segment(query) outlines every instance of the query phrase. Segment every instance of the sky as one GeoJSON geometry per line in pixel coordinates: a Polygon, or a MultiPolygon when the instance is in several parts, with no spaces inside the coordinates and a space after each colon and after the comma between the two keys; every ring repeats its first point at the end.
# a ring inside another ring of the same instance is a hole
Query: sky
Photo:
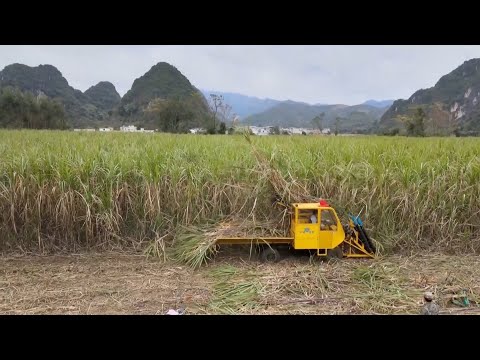
{"type": "Polygon", "coordinates": [[[134,80],[141,76],[157,63],[162,61],[170,63],[186,76],[194,86],[200,89],[237,93],[262,98],[301,101],[312,104],[317,103],[355,105],[370,99],[378,100],[408,98],[417,90],[434,86],[438,79],[471,58],[480,58],[480,46],[440,45],[377,46],[343,45],[339,46],[273,45],[269,46],[231,45],[180,45],[176,46],[150,45],[107,46],[103,45],[47,46],[36,45],[28,46],[0,45],[0,70],[11,63],[20,63],[32,66],[51,64],[58,68],[72,87],[83,91],[101,81],[111,81],[122,96],[129,90],[134,80]]]}

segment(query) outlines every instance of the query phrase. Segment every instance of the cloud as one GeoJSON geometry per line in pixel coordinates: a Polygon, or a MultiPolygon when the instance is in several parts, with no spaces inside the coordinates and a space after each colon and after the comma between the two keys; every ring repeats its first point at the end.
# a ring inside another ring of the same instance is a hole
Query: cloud
{"type": "Polygon", "coordinates": [[[51,64],[59,69],[72,86],[83,91],[100,81],[111,81],[122,96],[130,88],[134,80],[142,75],[158,62],[165,61],[175,66],[198,88],[221,91],[235,92],[263,98],[267,97],[282,100],[288,99],[313,103],[333,103],[356,104],[369,99],[388,99],[407,98],[416,90],[433,86],[440,77],[448,73],[470,58],[480,57],[480,46],[303,46],[298,45],[282,46],[142,46],[0,46],[0,68],[12,63],[23,63],[27,65],[51,64]]]}

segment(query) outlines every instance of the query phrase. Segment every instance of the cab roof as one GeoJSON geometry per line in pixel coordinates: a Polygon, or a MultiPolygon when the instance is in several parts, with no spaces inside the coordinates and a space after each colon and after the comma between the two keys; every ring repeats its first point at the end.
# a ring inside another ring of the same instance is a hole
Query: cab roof
{"type": "Polygon", "coordinates": [[[310,209],[327,208],[332,208],[329,206],[321,206],[319,202],[315,202],[317,203],[295,203],[292,205],[296,208],[301,209],[310,209]]]}

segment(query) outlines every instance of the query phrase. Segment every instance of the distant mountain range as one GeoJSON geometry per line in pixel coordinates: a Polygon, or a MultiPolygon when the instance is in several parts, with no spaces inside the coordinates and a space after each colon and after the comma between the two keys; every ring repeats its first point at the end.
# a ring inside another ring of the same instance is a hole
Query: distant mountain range
{"type": "MultiPolygon", "coordinates": [[[[209,100],[210,94],[222,95],[226,103],[232,106],[233,112],[242,119],[244,119],[251,115],[258,114],[270,109],[281,103],[300,104],[310,106],[308,103],[289,100],[284,101],[267,98],[263,99],[256,97],[235,93],[201,89],[202,94],[209,100]]],[[[390,106],[394,100],[383,100],[379,101],[373,100],[369,100],[362,104],[372,106],[378,108],[384,108],[390,106]]],[[[325,106],[330,105],[325,103],[317,103],[312,106],[325,106]]]]}
{"type": "Polygon", "coordinates": [[[408,100],[399,99],[395,101],[390,108],[382,117],[379,126],[379,131],[390,131],[397,128],[401,133],[405,131],[405,124],[401,121],[402,117],[411,116],[417,108],[421,108],[426,112],[425,130],[427,135],[447,135],[457,131],[480,133],[480,59],[472,59],[465,62],[448,74],[440,78],[433,88],[417,90],[408,100]]]}
{"type": "MultiPolygon", "coordinates": [[[[208,103],[211,94],[223,95],[225,101],[240,118],[240,123],[251,125],[277,125],[283,127],[314,127],[312,119],[324,113],[323,128],[334,128],[337,124],[341,132],[388,132],[394,130],[405,133],[405,119],[411,116],[420,107],[426,112],[425,127],[427,135],[446,135],[459,131],[480,133],[480,59],[470,59],[440,79],[433,88],[417,90],[408,100],[370,100],[355,106],[320,104],[312,105],[300,102],[258,98],[235,93],[199,90],[175,67],[165,62],[158,63],[133,82],[132,88],[121,98],[112,83],[104,80],[83,92],[72,87],[57,68],[51,65],[28,66],[21,64],[10,64],[0,71],[0,89],[11,87],[36,96],[42,95],[59,101],[65,109],[70,126],[79,127],[110,126],[131,123],[148,128],[164,128],[164,124],[184,132],[188,127],[205,126],[212,118],[208,103]]],[[[5,126],[8,119],[0,119],[0,126],[5,126]]],[[[12,105],[15,100],[9,100],[12,105]]]]}
{"type": "Polygon", "coordinates": [[[369,100],[367,101],[362,104],[367,105],[368,105],[379,108],[383,108],[391,106],[393,104],[394,100],[383,100],[379,101],[375,100],[369,100]]]}
{"type": "Polygon", "coordinates": [[[73,126],[88,126],[108,118],[108,111],[111,111],[120,101],[120,97],[112,83],[102,82],[89,89],[84,93],[71,87],[58,69],[51,65],[40,65],[36,67],[31,67],[21,64],[12,64],[5,67],[0,73],[0,88],[9,87],[13,87],[25,92],[29,92],[35,95],[43,94],[50,98],[59,100],[63,104],[70,121],[73,126]]]}
{"type": "Polygon", "coordinates": [[[302,102],[298,102],[290,100],[284,101],[272,99],[262,99],[236,93],[232,93],[209,90],[201,90],[207,100],[211,94],[222,95],[226,103],[232,106],[232,111],[240,117],[240,122],[247,125],[266,126],[297,127],[313,127],[312,119],[323,112],[325,112],[324,127],[334,127],[336,118],[339,117],[339,130],[343,132],[351,131],[366,132],[373,126],[374,122],[379,120],[382,115],[393,102],[393,100],[381,100],[383,101],[370,100],[362,104],[353,106],[341,105],[316,104],[312,105],[302,102]]]}
{"type": "Polygon", "coordinates": [[[244,120],[245,124],[260,126],[298,127],[313,128],[317,126],[312,123],[312,119],[324,113],[322,128],[329,128],[333,131],[336,126],[338,117],[338,129],[340,132],[363,133],[371,131],[375,122],[379,120],[387,108],[379,108],[364,104],[352,106],[342,105],[309,105],[300,103],[288,102],[283,102],[259,114],[251,115],[244,120]]]}
{"type": "Polygon", "coordinates": [[[134,80],[133,84],[130,90],[124,95],[118,108],[117,114],[121,116],[122,122],[133,121],[143,127],[151,129],[162,126],[159,113],[155,109],[159,110],[166,107],[166,101],[171,100],[177,101],[181,109],[170,108],[170,112],[173,118],[177,117],[177,121],[188,122],[182,125],[183,128],[201,126],[205,125],[204,122],[209,115],[208,103],[197,88],[191,84],[189,80],[175,67],[165,62],[160,62],[154,66],[142,76],[134,80]],[[181,115],[180,110],[192,113],[192,117],[188,116],[188,120],[183,119],[185,112],[181,115]],[[172,112],[178,112],[174,115],[172,112]]]}
{"type": "MultiPolygon", "coordinates": [[[[83,92],[70,86],[59,70],[51,65],[41,65],[34,67],[21,64],[12,64],[5,67],[0,73],[0,88],[11,87],[36,96],[41,94],[58,101],[63,105],[70,126],[82,128],[88,127],[117,126],[128,123],[133,123],[148,129],[161,128],[163,120],[148,110],[153,104],[160,108],[165,107],[165,101],[173,99],[193,115],[188,115],[188,126],[202,126],[209,115],[208,104],[202,95],[179,70],[167,63],[161,62],[154,66],[142,76],[134,81],[132,87],[122,98],[110,82],[103,81],[83,92]]],[[[0,127],[7,121],[0,118],[0,127]]]]}
{"type": "Polygon", "coordinates": [[[76,127],[118,126],[127,123],[133,123],[146,128],[162,128],[160,119],[154,110],[165,108],[165,100],[174,99],[179,100],[184,110],[194,114],[183,127],[203,126],[209,117],[208,101],[211,93],[223,96],[226,103],[232,106],[233,113],[240,117],[241,123],[255,125],[278,125],[286,127],[312,127],[311,119],[325,111],[324,127],[332,127],[336,118],[340,117],[339,131],[367,131],[383,112],[381,105],[387,105],[388,101],[371,101],[367,104],[353,106],[337,105],[311,105],[301,102],[264,99],[235,93],[199,90],[175,67],[165,62],[161,62],[155,65],[142,76],[135,80],[130,90],[121,98],[112,83],[103,81],[91,87],[84,92],[71,87],[58,69],[51,65],[41,65],[34,67],[18,64],[7,65],[0,73],[0,87],[12,87],[37,95],[41,93],[62,103],[67,114],[70,125],[76,127]]]}
{"type": "Polygon", "coordinates": [[[280,103],[282,101],[271,99],[262,99],[255,97],[235,93],[223,92],[207,90],[201,90],[202,94],[209,100],[211,94],[222,95],[226,103],[231,106],[234,113],[240,117],[240,119],[244,119],[250,115],[260,113],[267,110],[280,103]]]}

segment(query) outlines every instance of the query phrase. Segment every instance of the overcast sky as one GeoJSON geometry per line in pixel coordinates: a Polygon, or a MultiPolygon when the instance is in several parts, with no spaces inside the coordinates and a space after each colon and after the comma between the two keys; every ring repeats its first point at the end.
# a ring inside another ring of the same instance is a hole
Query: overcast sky
{"type": "Polygon", "coordinates": [[[122,96],[129,90],[134,80],[142,75],[158,62],[165,61],[177,67],[197,88],[237,93],[264,98],[301,101],[309,103],[341,103],[349,105],[361,103],[369,99],[377,100],[407,98],[416,90],[433,86],[440,77],[472,58],[480,58],[480,46],[292,46],[89,46],[4,46],[0,47],[0,70],[10,63],[21,63],[31,66],[50,64],[56,66],[72,86],[83,91],[100,81],[111,81],[122,96]]]}

